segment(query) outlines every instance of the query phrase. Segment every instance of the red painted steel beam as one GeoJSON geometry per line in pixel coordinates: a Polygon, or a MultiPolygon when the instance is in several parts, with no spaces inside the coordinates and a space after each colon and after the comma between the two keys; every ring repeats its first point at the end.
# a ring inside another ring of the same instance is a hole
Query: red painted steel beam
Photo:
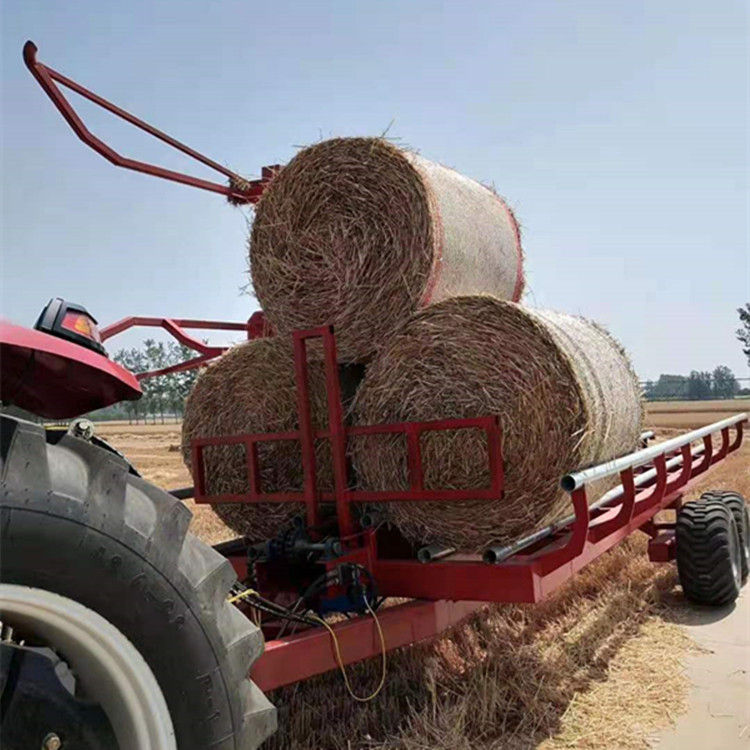
{"type": "MultiPolygon", "coordinates": [[[[177,341],[200,354],[200,356],[162,369],[136,374],[138,381],[197,368],[206,364],[226,351],[228,347],[209,345],[186,333],[185,328],[208,330],[220,330],[245,331],[250,338],[250,327],[252,319],[246,323],[241,323],[218,321],[208,321],[137,316],[131,316],[120,320],[102,329],[100,333],[103,342],[133,327],[161,327],[173,336],[177,341]]],[[[255,326],[259,322],[256,317],[255,326]]]]}
{"type": "Polygon", "coordinates": [[[533,602],[542,599],[540,576],[532,564],[518,564],[510,562],[502,565],[489,565],[480,561],[442,562],[423,564],[415,560],[400,560],[378,559],[374,563],[372,573],[377,582],[379,592],[386,596],[412,597],[417,596],[430,599],[450,598],[456,600],[466,600],[490,602],[533,602]]]}
{"type": "Polygon", "coordinates": [[[676,539],[674,530],[669,530],[661,533],[649,541],[648,550],[649,560],[656,563],[669,562],[673,561],[676,557],[676,539]]]}
{"type": "MultiPolygon", "coordinates": [[[[383,595],[443,599],[506,602],[538,602],[553,592],[579,571],[649,522],[656,513],[681,501],[683,496],[698,479],[713,471],[718,464],[713,464],[688,481],[678,491],[654,498],[654,490],[651,486],[636,496],[631,519],[599,539],[598,527],[589,528],[581,552],[567,560],[558,556],[564,552],[571,537],[571,532],[541,547],[533,554],[526,556],[516,556],[505,563],[491,566],[480,562],[458,562],[446,561],[423,564],[413,560],[396,560],[378,559],[374,561],[373,574],[383,595]]],[[[620,508],[616,507],[608,510],[619,514],[620,508]]],[[[604,516],[604,527],[609,523],[609,518],[604,516]]]]}
{"type": "Polygon", "coordinates": [[[205,156],[103,98],[37,60],[37,48],[32,41],[27,41],[23,49],[24,62],[31,73],[79,139],[96,152],[116,166],[205,190],[224,195],[236,204],[257,202],[278,166],[264,168],[261,180],[246,180],[224,166],[205,156]],[[230,184],[216,183],[151,164],[124,157],[99,138],[91,133],[58,87],[58,83],[195,160],[227,177],[230,184]]]}
{"type": "MultiPolygon", "coordinates": [[[[263,653],[251,671],[251,677],[263,692],[312,677],[338,668],[331,637],[328,631],[321,626],[293,636],[267,642],[263,653]]],[[[441,601],[435,602],[415,601],[384,609],[377,613],[388,651],[433,637],[460,622],[480,607],[482,603],[441,601]]],[[[338,639],[343,661],[346,665],[379,656],[382,649],[376,625],[371,615],[333,625],[338,639]]]]}
{"type": "MultiPolygon", "coordinates": [[[[102,342],[134,327],[160,327],[172,333],[174,328],[181,329],[188,328],[193,329],[239,331],[247,331],[247,323],[228,322],[222,321],[188,320],[162,317],[137,316],[128,316],[101,329],[100,333],[102,342]]],[[[181,331],[181,335],[192,342],[202,350],[210,349],[211,347],[181,331]]],[[[192,344],[186,344],[192,348],[192,344]]]]}
{"type": "Polygon", "coordinates": [[[180,363],[157,370],[144,372],[136,374],[136,378],[139,382],[145,379],[153,378],[190,370],[205,365],[217,356],[211,353],[210,355],[204,355],[190,359],[180,363]]]}

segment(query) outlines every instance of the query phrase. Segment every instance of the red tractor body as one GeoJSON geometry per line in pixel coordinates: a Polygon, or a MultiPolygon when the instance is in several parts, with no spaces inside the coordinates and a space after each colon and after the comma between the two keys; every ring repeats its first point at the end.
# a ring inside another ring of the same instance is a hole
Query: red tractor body
{"type": "Polygon", "coordinates": [[[34,414],[50,419],[66,419],[123,401],[139,399],[142,394],[138,381],[132,373],[110,360],[104,355],[73,342],[39,331],[0,321],[0,399],[5,404],[17,406],[34,414]]]}

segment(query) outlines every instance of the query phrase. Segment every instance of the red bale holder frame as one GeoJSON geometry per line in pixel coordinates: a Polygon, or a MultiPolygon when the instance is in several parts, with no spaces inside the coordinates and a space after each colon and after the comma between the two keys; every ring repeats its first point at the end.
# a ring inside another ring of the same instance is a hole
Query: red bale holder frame
{"type": "MultiPolygon", "coordinates": [[[[407,597],[416,600],[379,611],[378,618],[389,650],[432,637],[459,622],[486,602],[538,602],[636,530],[649,535],[649,558],[656,563],[675,559],[675,524],[653,520],[660,511],[680,508],[684,496],[696,482],[741,445],[747,414],[741,414],[598,466],[562,477],[562,488],[570,493],[573,510],[571,515],[508,546],[488,548],[483,556],[437,553],[429,563],[420,562],[407,544],[394,544],[392,534],[383,528],[363,528],[354,518],[351,505],[395,501],[425,502],[482,499],[503,501],[502,435],[497,417],[414,422],[349,427],[344,422],[333,329],[327,327],[293,333],[300,429],[290,432],[225,436],[192,440],[194,492],[175,491],[183,496],[194,494],[196,504],[291,502],[304,503],[308,527],[320,524],[322,503],[334,508],[341,554],[325,563],[327,569],[353,562],[369,571],[382,597],[407,597]],[[490,485],[481,490],[425,489],[419,437],[428,430],[482,429],[487,437],[490,485]],[[348,440],[354,436],[401,433],[406,436],[409,490],[365,491],[352,487],[346,460],[348,440]],[[258,444],[276,441],[297,441],[301,445],[304,485],[300,492],[266,493],[261,486],[258,444]],[[207,448],[229,445],[243,445],[247,461],[247,493],[212,495],[203,457],[207,448]],[[307,342],[315,338],[323,342],[329,425],[323,430],[312,427],[307,374],[307,342]],[[334,492],[321,492],[317,484],[314,448],[316,439],[330,441],[334,479],[334,492]],[[587,495],[587,483],[618,474],[621,484],[592,503],[587,495]]],[[[269,690],[337,668],[338,664],[328,631],[321,626],[279,638],[274,627],[264,628],[267,639],[265,649],[251,675],[262,690],[269,690]]],[[[181,370],[201,366],[225,350],[221,347],[209,347],[186,334],[182,327],[244,331],[249,339],[269,333],[259,313],[246,324],[130,317],[103,330],[104,340],[134,325],[161,326],[201,355],[176,367],[181,370]]],[[[344,665],[379,655],[381,644],[374,619],[362,616],[334,625],[344,665]]],[[[232,562],[241,581],[249,579],[247,547],[239,540],[216,546],[232,562]]],[[[275,569],[264,579],[274,596],[285,589],[284,577],[274,580],[275,569]]],[[[176,371],[172,369],[138,375],[140,379],[176,371]]]]}

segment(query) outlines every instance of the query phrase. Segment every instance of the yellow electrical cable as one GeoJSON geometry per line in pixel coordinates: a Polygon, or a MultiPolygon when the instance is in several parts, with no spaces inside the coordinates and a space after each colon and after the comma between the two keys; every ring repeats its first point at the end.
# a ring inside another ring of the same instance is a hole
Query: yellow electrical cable
{"type": "Polygon", "coordinates": [[[354,693],[351,687],[341,654],[338,639],[334,630],[324,619],[314,614],[309,615],[311,618],[321,623],[329,632],[332,638],[333,643],[338,664],[343,677],[346,688],[351,697],[356,701],[364,703],[373,700],[381,691],[385,683],[387,668],[387,650],[385,638],[379,620],[365,597],[365,606],[372,616],[375,622],[378,631],[382,649],[382,671],[380,681],[373,693],[365,697],[359,696],[354,693]]]}
{"type": "MultiPolygon", "coordinates": [[[[365,606],[373,618],[378,631],[382,652],[382,669],[380,681],[376,689],[368,696],[364,697],[356,695],[351,687],[343,661],[337,636],[333,628],[322,618],[315,614],[311,614],[308,616],[323,625],[331,635],[338,664],[348,692],[353,699],[359,702],[368,702],[374,699],[381,691],[385,683],[387,671],[387,647],[383,631],[377,615],[365,597],[364,599],[365,606]]],[[[254,595],[260,596],[259,592],[249,588],[244,591],[227,599],[228,603],[233,603],[254,595]]]]}
{"type": "Polygon", "coordinates": [[[227,599],[228,603],[234,603],[243,599],[249,596],[255,595],[260,596],[258,592],[253,589],[249,588],[244,591],[238,594],[227,599]]]}

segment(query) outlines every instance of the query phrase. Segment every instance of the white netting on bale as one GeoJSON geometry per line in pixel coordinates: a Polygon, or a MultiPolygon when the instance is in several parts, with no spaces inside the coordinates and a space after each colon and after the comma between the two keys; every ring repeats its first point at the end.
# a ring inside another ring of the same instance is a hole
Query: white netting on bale
{"type": "MultiPolygon", "coordinates": [[[[193,438],[294,431],[299,429],[294,361],[290,338],[275,337],[255,340],[233,347],[219,359],[201,372],[187,400],[182,430],[183,457],[189,468],[191,463],[190,442],[193,438]]],[[[304,513],[303,503],[226,503],[212,506],[224,522],[237,533],[256,541],[273,537],[290,524],[295,515],[304,513]]],[[[300,443],[296,440],[258,444],[262,492],[290,492],[303,490],[303,474],[300,443]]],[[[204,463],[208,494],[243,493],[248,491],[246,454],[243,446],[212,446],[204,448],[204,463]]],[[[327,424],[327,405],[323,364],[319,359],[310,356],[308,379],[313,427],[321,428],[327,424]]],[[[323,490],[332,489],[332,474],[329,443],[321,440],[316,446],[317,485],[323,490]]]]}
{"type": "Polygon", "coordinates": [[[345,361],[364,361],[420,306],[458,294],[489,293],[504,299],[519,299],[523,289],[522,255],[518,225],[506,204],[489,189],[447,168],[400,149],[380,138],[337,138],[301,150],[269,185],[258,204],[250,242],[250,266],[254,290],[270,322],[282,333],[332,323],[336,328],[339,357],[345,361]]]}
{"type": "MultiPolygon", "coordinates": [[[[642,425],[641,395],[637,379],[621,346],[602,328],[582,318],[548,311],[534,310],[486,296],[452,298],[419,311],[405,327],[394,336],[369,367],[355,403],[356,420],[362,424],[499,415],[501,424],[505,490],[501,501],[472,500],[463,502],[392,502],[383,506],[389,518],[414,542],[447,544],[469,552],[512,540],[567,512],[570,498],[559,490],[560,476],[574,468],[599,463],[635,449],[642,425]]],[[[478,488],[490,485],[486,436],[478,430],[424,433],[421,443],[426,487],[431,488],[478,488]]],[[[383,490],[408,488],[405,442],[394,436],[375,436],[352,441],[353,458],[362,487],[383,490]]]]}

